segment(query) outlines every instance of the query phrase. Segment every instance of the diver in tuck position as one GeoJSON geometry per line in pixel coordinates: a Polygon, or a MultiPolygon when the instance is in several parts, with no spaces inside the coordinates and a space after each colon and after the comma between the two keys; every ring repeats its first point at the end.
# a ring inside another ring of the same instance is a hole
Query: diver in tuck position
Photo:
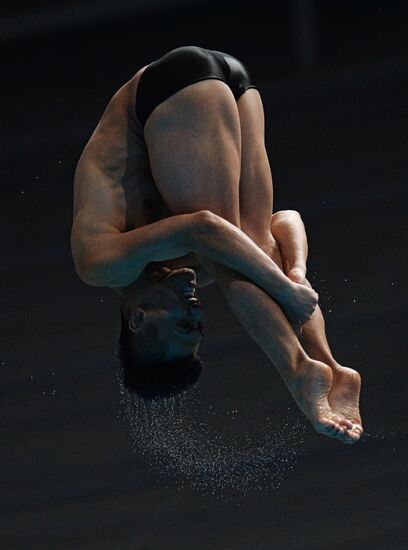
{"type": "Polygon", "coordinates": [[[195,46],[175,48],[141,69],[115,93],[84,150],[77,165],[74,188],[74,216],[71,239],[72,252],[78,277],[91,286],[112,288],[120,295],[122,324],[119,342],[119,355],[126,386],[137,391],[143,377],[156,372],[158,386],[187,387],[199,370],[201,361],[197,354],[203,331],[202,309],[195,288],[216,282],[235,316],[277,369],[295,401],[318,433],[349,443],[357,441],[363,432],[359,410],[360,376],[356,371],[338,364],[330,351],[317,295],[306,278],[307,242],[303,223],[298,213],[290,209],[273,213],[273,185],[264,139],[264,114],[261,96],[242,63],[228,54],[195,46]]]}

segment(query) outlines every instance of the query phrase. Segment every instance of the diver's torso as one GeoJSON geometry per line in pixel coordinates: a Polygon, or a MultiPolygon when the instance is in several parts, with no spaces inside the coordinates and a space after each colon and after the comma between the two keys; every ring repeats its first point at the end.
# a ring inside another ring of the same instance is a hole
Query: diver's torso
{"type": "MultiPolygon", "coordinates": [[[[85,148],[78,164],[75,177],[75,196],[74,217],[81,207],[86,210],[92,207],[92,216],[95,232],[116,231],[125,232],[154,222],[172,215],[162,198],[153,179],[142,127],[133,114],[138,80],[146,67],[144,67],[113,96],[85,148]]],[[[193,253],[181,258],[160,262],[172,268],[183,267],[193,267],[200,264],[193,253]]]]}

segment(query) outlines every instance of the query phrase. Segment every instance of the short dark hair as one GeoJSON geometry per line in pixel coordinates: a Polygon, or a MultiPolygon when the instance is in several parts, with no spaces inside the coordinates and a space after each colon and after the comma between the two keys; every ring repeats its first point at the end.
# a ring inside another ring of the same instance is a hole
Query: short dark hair
{"type": "Polygon", "coordinates": [[[146,400],[151,400],[157,398],[164,398],[181,393],[197,383],[204,363],[196,353],[185,357],[173,360],[163,359],[168,348],[166,344],[159,341],[157,328],[150,324],[144,334],[138,336],[129,329],[127,317],[121,307],[121,328],[118,343],[117,356],[120,363],[120,372],[123,384],[128,391],[137,394],[146,400]]]}

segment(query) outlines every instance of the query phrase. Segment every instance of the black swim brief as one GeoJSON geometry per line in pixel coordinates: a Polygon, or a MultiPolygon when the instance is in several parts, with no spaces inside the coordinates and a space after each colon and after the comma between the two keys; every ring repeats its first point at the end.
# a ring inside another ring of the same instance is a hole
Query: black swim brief
{"type": "Polygon", "coordinates": [[[221,80],[229,86],[236,100],[249,88],[258,88],[252,82],[247,70],[239,60],[228,54],[195,46],[183,46],[172,50],[148,65],[140,78],[137,89],[136,104],[136,115],[143,127],[154,108],[167,98],[181,89],[196,82],[207,79],[216,79],[221,80]]]}

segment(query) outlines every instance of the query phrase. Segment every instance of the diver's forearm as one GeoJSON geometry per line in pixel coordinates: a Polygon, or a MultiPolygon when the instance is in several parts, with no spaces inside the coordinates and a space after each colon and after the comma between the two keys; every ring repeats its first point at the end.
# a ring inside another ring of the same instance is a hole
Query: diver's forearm
{"type": "Polygon", "coordinates": [[[296,373],[308,358],[286,317],[279,305],[261,289],[241,275],[225,267],[202,258],[201,260],[205,268],[214,278],[233,313],[252,338],[264,352],[276,368],[290,389],[296,384],[296,373]]]}
{"type": "Polygon", "coordinates": [[[260,287],[268,294],[278,300],[291,293],[293,284],[279,268],[275,262],[249,237],[237,227],[216,215],[212,227],[207,226],[195,239],[193,247],[195,253],[204,258],[241,274],[260,287]]]}

